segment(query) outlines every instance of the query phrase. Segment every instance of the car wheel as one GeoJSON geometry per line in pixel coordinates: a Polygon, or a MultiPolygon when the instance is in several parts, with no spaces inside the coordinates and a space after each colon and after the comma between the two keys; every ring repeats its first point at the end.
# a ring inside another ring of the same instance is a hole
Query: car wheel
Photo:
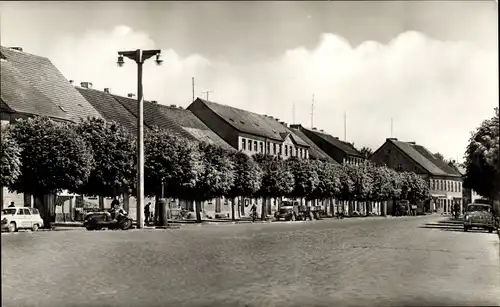
{"type": "Polygon", "coordinates": [[[15,222],[11,222],[8,226],[8,232],[15,232],[17,231],[17,227],[15,222]]]}
{"type": "Polygon", "coordinates": [[[38,224],[34,224],[32,227],[32,231],[34,232],[38,231],[39,227],[39,225],[38,224]]]}
{"type": "Polygon", "coordinates": [[[490,234],[491,233],[493,232],[493,228],[489,228],[488,230],[490,234]]]}
{"type": "Polygon", "coordinates": [[[131,228],[132,224],[132,221],[130,220],[126,220],[128,221],[124,221],[121,227],[122,230],[129,230],[127,229],[131,228]]]}

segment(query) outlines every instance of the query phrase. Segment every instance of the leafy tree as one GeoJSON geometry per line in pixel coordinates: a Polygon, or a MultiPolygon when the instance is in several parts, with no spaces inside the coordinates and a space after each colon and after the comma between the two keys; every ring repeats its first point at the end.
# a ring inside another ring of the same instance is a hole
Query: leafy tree
{"type": "Polygon", "coordinates": [[[234,221],[235,217],[234,206],[236,197],[242,196],[243,197],[249,197],[255,194],[261,188],[262,175],[262,171],[257,163],[253,159],[243,152],[235,152],[230,155],[234,165],[234,184],[228,193],[228,197],[232,198],[231,216],[234,221]]]}
{"type": "Polygon", "coordinates": [[[358,151],[363,155],[363,156],[366,160],[367,159],[373,154],[373,150],[370,148],[365,146],[363,147],[358,151]]]}
{"type": "Polygon", "coordinates": [[[1,144],[0,159],[0,188],[7,187],[11,186],[15,181],[19,177],[21,169],[21,159],[20,161],[21,150],[19,146],[15,140],[12,136],[9,128],[5,127],[1,127],[0,129],[1,136],[0,140],[1,144]]]}
{"type": "Polygon", "coordinates": [[[336,166],[330,163],[317,160],[310,160],[315,171],[318,177],[318,181],[312,194],[312,198],[323,200],[330,199],[331,212],[333,212],[333,198],[340,195],[342,184],[338,175],[336,166]]]}
{"type": "Polygon", "coordinates": [[[36,117],[25,120],[20,120],[12,127],[12,135],[17,140],[21,150],[21,173],[17,180],[11,185],[11,190],[21,193],[28,193],[34,195],[38,199],[42,200],[41,203],[35,202],[43,216],[45,226],[50,228],[50,222],[54,221],[55,215],[54,201],[47,203],[44,195],[52,195],[66,189],[72,191],[78,190],[88,179],[92,165],[92,154],[88,149],[85,142],[76,131],[74,124],[57,122],[45,117],[36,117]]]}
{"type": "Polygon", "coordinates": [[[194,199],[196,202],[196,217],[198,222],[201,222],[201,202],[210,199],[227,195],[234,185],[234,164],[230,157],[231,152],[219,146],[201,142],[198,147],[202,155],[201,154],[203,166],[195,188],[192,194],[194,199]]]}
{"type": "Polygon", "coordinates": [[[294,177],[292,173],[288,168],[286,163],[281,158],[259,153],[253,156],[253,158],[259,165],[263,172],[261,187],[255,195],[264,199],[262,206],[261,218],[265,220],[266,214],[266,198],[276,198],[288,195],[294,190],[294,177]]]}
{"type": "Polygon", "coordinates": [[[90,118],[76,125],[76,130],[83,138],[92,152],[94,163],[89,177],[83,186],[81,190],[83,194],[95,196],[115,196],[132,188],[135,180],[135,162],[136,158],[135,149],[135,142],[133,137],[129,131],[115,122],[108,122],[102,119],[94,118],[90,118]]]}
{"type": "Polygon", "coordinates": [[[466,151],[465,161],[466,173],[464,184],[465,187],[472,189],[482,196],[494,199],[500,199],[500,193],[499,189],[500,181],[500,171],[498,167],[499,151],[499,109],[495,107],[495,115],[490,119],[484,121],[476,131],[472,133],[466,151]]]}
{"type": "Polygon", "coordinates": [[[370,167],[370,163],[364,163],[358,166],[350,165],[346,165],[345,167],[350,177],[353,182],[354,187],[353,192],[353,197],[358,201],[364,201],[369,200],[372,194],[373,184],[373,179],[371,176],[370,167]]]}
{"type": "Polygon", "coordinates": [[[427,199],[429,196],[429,187],[427,182],[419,175],[413,172],[404,172],[400,175],[402,175],[402,190],[401,192],[402,198],[414,203],[420,201],[427,199]]]}
{"type": "Polygon", "coordinates": [[[372,166],[370,169],[373,180],[373,186],[372,193],[370,198],[375,201],[384,201],[394,197],[395,186],[393,182],[393,177],[394,175],[388,167],[384,166],[372,166]]]}
{"type": "Polygon", "coordinates": [[[288,168],[293,175],[294,179],[294,186],[292,191],[289,196],[296,198],[302,198],[313,199],[312,195],[316,188],[319,182],[318,175],[310,160],[303,159],[299,159],[296,157],[291,157],[285,161],[288,168]]]}
{"type": "MultiPolygon", "coordinates": [[[[145,172],[145,194],[148,196],[155,196],[157,200],[162,196],[165,197],[184,198],[189,199],[192,190],[195,189],[200,176],[203,171],[202,157],[197,144],[178,136],[170,130],[166,130],[154,128],[147,131],[144,138],[145,158],[144,170],[145,172]]],[[[158,204],[155,208],[156,214],[158,214],[158,204]]]]}

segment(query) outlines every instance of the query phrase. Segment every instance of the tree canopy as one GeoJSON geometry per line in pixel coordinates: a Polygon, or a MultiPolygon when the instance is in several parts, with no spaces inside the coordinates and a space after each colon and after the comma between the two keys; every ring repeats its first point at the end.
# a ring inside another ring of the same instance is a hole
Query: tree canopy
{"type": "Polygon", "coordinates": [[[318,160],[312,160],[310,161],[318,177],[318,181],[313,192],[311,196],[314,198],[324,200],[322,199],[326,199],[336,197],[340,195],[342,184],[338,175],[337,167],[333,164],[325,162],[318,160]]]}
{"type": "Polygon", "coordinates": [[[257,192],[260,189],[262,181],[262,171],[257,163],[250,157],[246,154],[242,152],[235,152],[229,155],[233,161],[234,169],[234,183],[228,193],[228,196],[232,198],[240,196],[251,196],[257,192]]]}
{"type": "Polygon", "coordinates": [[[64,190],[76,191],[88,180],[93,162],[92,154],[88,149],[85,142],[76,131],[74,124],[57,122],[45,117],[36,117],[25,120],[19,120],[12,128],[12,135],[17,141],[21,149],[21,172],[19,177],[11,186],[12,191],[34,194],[47,194],[64,190]]]}
{"type": "Polygon", "coordinates": [[[296,157],[290,157],[286,162],[286,166],[293,176],[294,180],[293,179],[294,184],[291,193],[288,195],[294,198],[302,198],[300,197],[310,198],[315,190],[319,182],[319,178],[315,168],[311,160],[299,159],[296,157]]]}
{"type": "Polygon", "coordinates": [[[8,187],[12,185],[20,175],[21,167],[21,159],[20,161],[21,150],[17,143],[10,133],[10,129],[6,127],[1,127],[0,130],[1,136],[0,140],[1,144],[0,155],[0,188],[6,186],[8,187]]]}
{"type": "Polygon", "coordinates": [[[484,121],[471,135],[466,151],[465,160],[466,174],[464,183],[465,187],[473,189],[479,194],[484,197],[488,197],[494,199],[499,199],[500,171],[498,167],[499,151],[499,109],[495,107],[495,113],[493,117],[484,121]]]}
{"type": "Polygon", "coordinates": [[[95,196],[114,196],[119,195],[122,190],[128,190],[133,187],[136,173],[135,168],[136,152],[135,141],[129,131],[115,122],[106,121],[96,118],[90,118],[76,125],[76,132],[81,135],[86,142],[93,155],[93,165],[88,179],[83,186],[81,190],[83,194],[95,196]]]}
{"type": "Polygon", "coordinates": [[[258,163],[263,173],[261,187],[255,195],[262,197],[282,197],[291,194],[294,188],[294,178],[293,174],[289,169],[284,161],[281,158],[259,153],[253,156],[254,160],[258,163]]]}
{"type": "Polygon", "coordinates": [[[165,196],[174,197],[184,197],[190,194],[195,188],[204,168],[202,157],[197,144],[177,135],[169,130],[155,128],[148,131],[145,135],[144,143],[145,153],[145,162],[144,166],[145,176],[145,194],[149,196],[161,195],[162,184],[163,182],[165,196]]]}

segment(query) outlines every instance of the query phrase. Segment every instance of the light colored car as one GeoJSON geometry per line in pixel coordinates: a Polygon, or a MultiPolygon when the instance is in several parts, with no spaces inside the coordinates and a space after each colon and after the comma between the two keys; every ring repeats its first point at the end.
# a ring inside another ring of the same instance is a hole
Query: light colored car
{"type": "Polygon", "coordinates": [[[6,230],[10,232],[15,232],[21,229],[30,229],[33,231],[37,231],[41,227],[43,227],[43,220],[40,215],[38,210],[36,208],[18,207],[10,207],[1,210],[1,229],[2,231],[6,230]]]}
{"type": "Polygon", "coordinates": [[[495,222],[492,211],[492,207],[488,204],[476,203],[472,203],[467,206],[467,210],[464,217],[464,230],[466,233],[469,229],[476,228],[480,228],[488,230],[491,234],[495,228],[495,222]]]}

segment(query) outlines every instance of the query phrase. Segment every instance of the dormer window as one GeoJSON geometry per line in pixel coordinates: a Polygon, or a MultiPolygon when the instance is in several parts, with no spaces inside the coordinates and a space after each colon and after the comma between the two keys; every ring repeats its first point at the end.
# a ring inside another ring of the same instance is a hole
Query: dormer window
{"type": "Polygon", "coordinates": [[[245,124],[245,122],[241,120],[240,121],[241,124],[245,124]]]}
{"type": "Polygon", "coordinates": [[[259,127],[259,124],[256,122],[254,122],[254,125],[258,127],[259,127]]]}

